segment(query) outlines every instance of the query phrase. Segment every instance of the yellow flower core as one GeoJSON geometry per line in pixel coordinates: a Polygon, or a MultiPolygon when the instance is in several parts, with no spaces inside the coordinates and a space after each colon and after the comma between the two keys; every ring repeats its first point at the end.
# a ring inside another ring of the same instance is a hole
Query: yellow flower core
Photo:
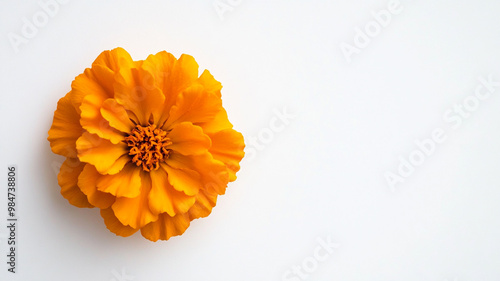
{"type": "Polygon", "coordinates": [[[129,146],[129,155],[133,156],[132,161],[134,163],[138,166],[142,166],[143,170],[148,172],[159,168],[159,164],[169,158],[170,149],[166,147],[172,144],[171,140],[167,137],[167,132],[156,127],[156,125],[151,125],[144,127],[140,125],[137,125],[123,141],[129,146]]]}

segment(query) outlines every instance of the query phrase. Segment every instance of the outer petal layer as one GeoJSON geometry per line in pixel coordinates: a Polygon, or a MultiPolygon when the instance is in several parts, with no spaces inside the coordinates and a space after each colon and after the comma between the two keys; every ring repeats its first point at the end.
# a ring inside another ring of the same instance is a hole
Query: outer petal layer
{"type": "Polygon", "coordinates": [[[157,221],[150,223],[142,228],[141,231],[142,236],[150,240],[155,242],[160,239],[163,240],[167,240],[171,237],[183,234],[190,224],[190,220],[188,214],[179,214],[172,217],[167,214],[161,214],[157,221]]]}
{"type": "Polygon", "coordinates": [[[207,122],[200,123],[198,124],[203,130],[206,134],[219,132],[219,131],[227,129],[231,129],[233,126],[228,119],[227,113],[224,108],[221,108],[217,113],[213,119],[207,122]]]}
{"type": "Polygon", "coordinates": [[[85,97],[90,94],[96,94],[100,96],[112,98],[114,95],[114,91],[113,87],[115,74],[122,68],[127,67],[131,67],[135,64],[129,54],[123,48],[116,48],[110,51],[105,51],[101,53],[93,63],[91,68],[86,69],[83,74],[79,75],[72,83],[73,94],[71,100],[78,113],[80,113],[80,106],[85,97]]]}
{"type": "Polygon", "coordinates": [[[140,195],[134,198],[129,198],[123,197],[117,198],[115,202],[112,206],[115,215],[118,219],[123,225],[127,225],[135,229],[140,228],[149,223],[157,220],[158,216],[150,211],[148,203],[148,195],[151,189],[151,179],[147,173],[141,173],[141,191],[140,195]]]}
{"type": "Polygon", "coordinates": [[[170,128],[172,125],[183,122],[200,123],[211,121],[220,110],[222,103],[221,99],[214,94],[206,91],[204,87],[198,84],[195,84],[182,92],[177,98],[176,104],[171,108],[169,117],[163,127],[164,128],[170,128]]]}
{"type": "Polygon", "coordinates": [[[87,196],[89,203],[101,209],[109,208],[115,201],[115,197],[110,194],[102,192],[98,190],[96,185],[97,179],[101,176],[95,168],[95,167],[87,163],[78,178],[78,185],[81,191],[87,196]]]}
{"type": "MultiPolygon", "coordinates": [[[[134,63],[129,53],[121,47],[118,47],[112,50],[102,52],[96,59],[92,64],[92,67],[101,66],[105,68],[114,73],[118,72],[121,68],[126,67],[131,67],[134,63]]],[[[108,81],[113,79],[105,79],[108,81]]],[[[110,77],[105,77],[108,78],[110,77]]]]}
{"type": "Polygon", "coordinates": [[[107,97],[112,98],[112,93],[107,92],[99,82],[90,68],[87,68],[83,73],[77,76],[71,85],[72,89],[71,101],[73,105],[79,114],[81,113],[80,107],[84,99],[88,95],[96,95],[105,99],[107,97]]]}
{"type": "Polygon", "coordinates": [[[114,96],[114,89],[113,87],[115,74],[122,68],[128,67],[132,67],[134,63],[130,55],[122,48],[116,48],[109,51],[105,51],[100,54],[92,64],[92,71],[100,85],[109,93],[110,97],[114,96]]]}
{"type": "Polygon", "coordinates": [[[220,161],[214,159],[209,152],[204,154],[191,156],[185,156],[178,154],[172,154],[166,162],[170,167],[177,169],[188,169],[196,171],[200,174],[202,183],[202,189],[217,194],[224,194],[229,180],[228,172],[226,166],[220,161]]]}
{"type": "Polygon", "coordinates": [[[222,84],[214,78],[212,74],[207,70],[205,70],[200,76],[197,81],[197,83],[201,84],[207,91],[214,94],[220,98],[221,94],[222,84]]]}
{"type": "Polygon", "coordinates": [[[225,164],[228,169],[229,173],[229,180],[232,181],[236,180],[236,172],[239,171],[240,167],[239,163],[242,159],[245,154],[243,150],[245,146],[244,142],[243,137],[240,133],[232,129],[225,129],[227,130],[220,131],[214,134],[209,134],[212,141],[212,146],[209,151],[215,159],[221,161],[225,164]]]}
{"type": "Polygon", "coordinates": [[[68,157],[76,157],[77,152],[76,149],[76,140],[83,134],[83,129],[78,121],[80,117],[78,113],[71,102],[70,98],[71,92],[61,99],[58,102],[56,111],[55,111],[52,125],[48,133],[49,135],[48,140],[50,143],[51,148],[54,153],[68,157]]]}
{"type": "Polygon", "coordinates": [[[211,213],[212,209],[216,204],[217,198],[217,194],[204,191],[200,191],[196,196],[196,200],[195,204],[191,207],[188,213],[191,220],[192,220],[208,216],[211,213]]]}
{"type": "Polygon", "coordinates": [[[194,204],[195,198],[175,189],[171,185],[168,181],[168,176],[164,169],[165,165],[161,165],[160,169],[150,172],[152,187],[148,197],[149,206],[153,213],[157,214],[162,213],[167,213],[171,216],[188,211],[190,207],[194,204]]]}
{"type": "Polygon", "coordinates": [[[82,171],[86,163],[81,163],[78,159],[74,158],[67,158],[63,163],[60,169],[58,176],[58,182],[61,187],[61,195],[68,200],[70,204],[82,208],[93,208],[94,206],[90,204],[88,200],[86,195],[80,190],[77,184],[78,180],[78,177],[82,171]]]}
{"type": "Polygon", "coordinates": [[[106,226],[109,230],[117,235],[125,237],[127,237],[133,234],[139,230],[135,229],[129,226],[126,226],[121,223],[116,217],[111,207],[106,209],[101,209],[100,213],[103,219],[106,226]]]}

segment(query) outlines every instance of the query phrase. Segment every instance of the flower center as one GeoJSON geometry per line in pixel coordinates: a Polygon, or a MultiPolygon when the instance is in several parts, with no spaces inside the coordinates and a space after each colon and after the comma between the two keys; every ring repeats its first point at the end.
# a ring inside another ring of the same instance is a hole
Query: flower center
{"type": "Polygon", "coordinates": [[[140,125],[137,125],[125,139],[124,141],[129,146],[129,155],[133,156],[132,161],[134,163],[138,166],[142,166],[143,170],[148,172],[159,168],[159,164],[169,158],[170,149],[167,149],[167,146],[172,144],[171,140],[167,137],[167,132],[162,130],[163,129],[156,128],[156,125],[151,125],[144,127],[140,125]]]}

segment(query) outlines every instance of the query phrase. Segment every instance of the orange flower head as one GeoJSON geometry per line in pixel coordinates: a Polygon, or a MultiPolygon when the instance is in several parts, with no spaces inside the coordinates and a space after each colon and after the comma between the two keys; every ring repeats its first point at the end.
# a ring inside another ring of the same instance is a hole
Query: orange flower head
{"type": "Polygon", "coordinates": [[[91,67],[75,78],[71,86],[71,91],[59,100],[48,138],[53,152],[66,157],[58,176],[61,193],[73,206],[90,208],[98,207],[108,229],[117,235],[127,237],[138,231],[146,238],[153,241],[166,240],[173,236],[183,234],[192,220],[208,216],[215,205],[218,195],[224,194],[228,183],[235,180],[245,145],[242,135],[234,130],[222,105],[221,96],[222,85],[206,70],[198,77],[198,65],[192,56],[182,55],[178,60],[171,54],[164,51],[147,57],[145,61],[134,61],[124,49],[118,48],[100,54],[91,67]]]}

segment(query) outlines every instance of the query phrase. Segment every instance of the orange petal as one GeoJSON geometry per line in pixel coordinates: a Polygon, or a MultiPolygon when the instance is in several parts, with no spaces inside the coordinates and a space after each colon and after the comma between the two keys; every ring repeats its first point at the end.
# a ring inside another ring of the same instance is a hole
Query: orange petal
{"type": "Polygon", "coordinates": [[[96,59],[92,64],[92,68],[98,65],[108,68],[111,72],[117,72],[123,67],[130,67],[134,63],[129,53],[121,47],[118,47],[112,50],[103,51],[96,59]]]}
{"type": "Polygon", "coordinates": [[[141,177],[140,175],[141,169],[139,168],[131,162],[130,162],[118,173],[114,175],[104,175],[100,177],[97,181],[97,189],[103,192],[112,194],[118,197],[125,197],[132,198],[136,197],[140,194],[141,190],[141,177]]]}
{"type": "Polygon", "coordinates": [[[84,99],[88,95],[95,95],[100,97],[104,100],[108,98],[113,98],[112,94],[108,93],[98,81],[91,69],[87,68],[83,73],[77,76],[71,85],[72,89],[72,93],[70,99],[73,105],[79,114],[81,113],[80,107],[84,99]]]}
{"type": "Polygon", "coordinates": [[[166,172],[163,164],[160,169],[152,171],[150,173],[152,184],[152,188],[149,194],[149,206],[152,211],[157,214],[165,212],[172,216],[178,213],[185,213],[194,203],[196,198],[187,195],[183,192],[178,191],[173,188],[168,181],[166,172]]]}
{"type": "Polygon", "coordinates": [[[215,159],[221,161],[225,164],[228,169],[229,173],[229,180],[232,181],[236,180],[236,172],[239,171],[240,167],[239,163],[245,154],[243,150],[245,146],[244,141],[242,134],[232,129],[228,129],[226,130],[220,131],[214,134],[209,134],[212,141],[212,145],[209,150],[215,159]]]}
{"type": "Polygon", "coordinates": [[[112,175],[116,174],[121,171],[126,164],[131,161],[130,155],[129,157],[128,153],[119,157],[114,163],[107,171],[107,172],[103,174],[112,175]]]}
{"type": "Polygon", "coordinates": [[[130,236],[139,230],[135,229],[129,226],[126,226],[121,223],[116,217],[111,207],[106,209],[101,209],[100,213],[102,217],[107,228],[112,232],[119,236],[126,237],[130,236]]]}
{"type": "Polygon", "coordinates": [[[93,208],[94,206],[90,204],[88,200],[86,195],[80,190],[77,184],[78,180],[78,177],[82,171],[86,163],[82,163],[76,158],[67,158],[63,163],[60,169],[58,176],[58,182],[61,188],[61,192],[62,196],[68,200],[70,204],[82,208],[93,208]]]}
{"type": "Polygon", "coordinates": [[[154,242],[158,240],[167,240],[173,236],[177,236],[183,234],[190,224],[190,218],[185,214],[178,214],[173,217],[169,215],[164,213],[165,214],[160,214],[158,220],[147,225],[141,228],[141,233],[143,237],[154,242]]]}
{"type": "Polygon", "coordinates": [[[110,126],[110,123],[102,116],[101,112],[101,108],[104,102],[108,97],[95,94],[89,94],[84,98],[80,107],[81,111],[81,118],[80,122],[83,128],[87,130],[90,133],[97,134],[99,137],[107,139],[116,144],[124,139],[124,134],[110,126]]]}
{"type": "Polygon", "coordinates": [[[221,97],[221,93],[222,85],[219,81],[216,80],[208,70],[204,70],[204,72],[200,76],[197,81],[197,83],[201,84],[208,92],[213,93],[220,98],[221,97]]]}
{"type": "Polygon", "coordinates": [[[202,129],[198,126],[194,126],[191,122],[184,122],[174,126],[168,136],[168,137],[173,143],[167,147],[184,155],[194,155],[203,153],[207,151],[211,144],[210,138],[204,134],[202,129]]]}
{"type": "Polygon", "coordinates": [[[102,192],[97,189],[96,182],[101,176],[95,168],[95,167],[87,163],[78,178],[78,185],[81,190],[87,197],[89,202],[93,205],[101,209],[105,209],[110,207],[115,201],[115,197],[111,194],[102,192]]]}
{"type": "Polygon", "coordinates": [[[100,138],[96,135],[86,132],[77,140],[76,145],[78,152],[78,156],[82,162],[86,162],[93,165],[102,174],[114,174],[121,170],[128,160],[122,156],[128,154],[127,145],[123,143],[114,144],[107,140],[100,138]],[[117,163],[120,165],[115,165],[117,163]]]}
{"type": "Polygon", "coordinates": [[[161,65],[163,77],[163,83],[161,83],[161,89],[166,98],[164,105],[163,112],[158,124],[163,124],[169,117],[171,107],[174,105],[179,94],[193,84],[196,80],[198,76],[198,65],[192,56],[184,54],[177,60],[172,60],[171,54],[161,52],[156,55],[157,59],[161,61],[161,65]]]}
{"type": "Polygon", "coordinates": [[[184,169],[173,168],[167,165],[162,166],[168,175],[168,180],[171,185],[178,191],[184,192],[187,195],[192,196],[198,193],[199,189],[202,188],[202,184],[200,174],[194,170],[182,168],[184,169]]]}
{"type": "Polygon", "coordinates": [[[74,94],[72,97],[72,102],[76,108],[78,113],[81,113],[79,108],[85,96],[89,94],[105,96],[107,98],[112,98],[114,95],[113,83],[114,85],[114,75],[122,68],[130,67],[135,64],[129,54],[123,48],[115,48],[117,49],[102,52],[92,64],[92,68],[88,68],[72,82],[72,87],[74,94]]]}
{"type": "MultiPolygon", "coordinates": [[[[156,84],[165,95],[165,103],[169,103],[171,107],[175,101],[176,96],[171,94],[170,87],[174,86],[173,85],[171,80],[172,78],[174,65],[176,64],[177,60],[173,55],[165,51],[163,51],[153,55],[149,55],[143,63],[141,67],[145,70],[152,74],[156,84]]],[[[191,83],[190,79],[187,83],[191,83]]],[[[172,81],[175,82],[182,82],[180,81],[172,81]]],[[[185,86],[186,88],[189,84],[185,86]]]]}
{"type": "Polygon", "coordinates": [[[155,122],[159,121],[165,98],[160,89],[155,84],[153,76],[144,69],[130,68],[130,69],[121,69],[115,78],[114,90],[115,88],[115,98],[118,103],[124,106],[124,108],[133,112],[138,119],[139,123],[143,125],[149,124],[150,117],[153,116],[155,122]]]}
{"type": "Polygon", "coordinates": [[[114,81],[114,76],[116,72],[110,69],[106,66],[93,64],[91,70],[94,78],[100,86],[107,94],[110,98],[114,96],[114,91],[113,87],[114,81]]]}
{"type": "Polygon", "coordinates": [[[169,117],[163,126],[166,130],[175,124],[187,121],[194,123],[192,124],[207,122],[213,120],[222,107],[222,100],[214,94],[205,90],[204,87],[198,84],[195,84],[183,91],[177,98],[176,104],[171,108],[169,117]]]}
{"type": "Polygon", "coordinates": [[[76,147],[76,140],[82,135],[83,131],[79,121],[80,117],[71,102],[69,97],[70,93],[67,93],[65,97],[61,98],[58,102],[56,111],[55,111],[52,125],[48,133],[48,140],[50,143],[51,148],[54,153],[68,157],[74,158],[77,154],[76,147]]]}
{"type": "Polygon", "coordinates": [[[217,194],[203,191],[201,191],[194,197],[196,197],[196,201],[194,205],[192,206],[188,212],[188,214],[191,220],[208,216],[211,213],[212,209],[216,204],[217,198],[217,194]]]}
{"type": "Polygon", "coordinates": [[[151,181],[150,177],[148,173],[141,173],[141,191],[140,195],[134,198],[118,197],[112,207],[115,215],[118,219],[123,225],[127,225],[135,229],[141,228],[145,225],[158,219],[157,215],[152,213],[149,207],[148,202],[148,195],[151,189],[151,181]]]}
{"type": "Polygon", "coordinates": [[[192,56],[183,53],[175,63],[173,67],[172,74],[168,85],[169,87],[165,94],[174,94],[179,93],[185,89],[195,81],[198,77],[198,64],[192,56]]]}
{"type": "MultiPolygon", "coordinates": [[[[74,93],[71,98],[72,102],[79,114],[81,112],[80,107],[85,97],[89,95],[99,96],[103,100],[114,97],[114,89],[113,87],[115,74],[122,68],[132,67],[135,64],[129,54],[123,48],[115,48],[117,49],[102,52],[93,63],[91,68],[86,69],[83,74],[76,77],[72,84],[72,88],[74,93]]],[[[93,131],[92,131],[92,133],[98,133],[93,131]]]]}
{"type": "Polygon", "coordinates": [[[116,48],[110,51],[105,51],[100,54],[92,64],[92,71],[95,75],[96,79],[102,87],[112,98],[114,95],[114,89],[113,87],[115,74],[122,68],[132,67],[134,63],[130,55],[122,48],[116,48]]]}
{"type": "Polygon", "coordinates": [[[122,132],[126,133],[130,133],[135,126],[130,119],[124,107],[119,104],[113,99],[106,99],[102,104],[100,111],[101,115],[108,121],[110,126],[122,132]]]}
{"type": "Polygon", "coordinates": [[[203,154],[197,155],[186,156],[176,153],[170,155],[166,162],[170,167],[178,169],[190,169],[199,173],[202,181],[202,189],[213,193],[224,194],[229,180],[228,171],[225,165],[220,161],[214,159],[209,152],[203,154]]]}
{"type": "Polygon", "coordinates": [[[231,129],[233,126],[228,119],[227,113],[225,109],[221,108],[217,114],[215,115],[214,119],[210,120],[210,121],[197,124],[198,125],[203,129],[204,133],[208,134],[209,133],[214,133],[223,130],[227,129],[231,129]]]}

